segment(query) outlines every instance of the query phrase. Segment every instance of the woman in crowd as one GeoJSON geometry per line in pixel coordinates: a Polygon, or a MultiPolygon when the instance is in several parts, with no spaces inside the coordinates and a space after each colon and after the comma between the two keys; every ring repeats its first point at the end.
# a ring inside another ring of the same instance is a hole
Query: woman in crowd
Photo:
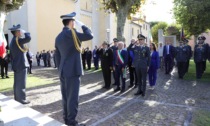
{"type": "Polygon", "coordinates": [[[157,74],[157,70],[159,67],[159,54],[156,50],[156,47],[154,43],[151,43],[150,46],[150,52],[151,52],[150,56],[151,58],[148,72],[149,78],[149,83],[151,87],[151,89],[154,89],[154,87],[156,84],[157,74]]]}

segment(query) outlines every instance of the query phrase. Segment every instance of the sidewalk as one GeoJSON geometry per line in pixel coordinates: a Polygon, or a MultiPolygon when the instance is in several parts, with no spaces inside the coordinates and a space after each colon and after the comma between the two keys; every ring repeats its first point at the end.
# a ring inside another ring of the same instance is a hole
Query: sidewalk
{"type": "Polygon", "coordinates": [[[1,108],[0,117],[4,122],[4,126],[64,126],[63,124],[53,119],[38,112],[37,111],[23,105],[19,103],[14,100],[10,99],[10,98],[5,96],[5,95],[0,94],[0,102],[1,108]]]}

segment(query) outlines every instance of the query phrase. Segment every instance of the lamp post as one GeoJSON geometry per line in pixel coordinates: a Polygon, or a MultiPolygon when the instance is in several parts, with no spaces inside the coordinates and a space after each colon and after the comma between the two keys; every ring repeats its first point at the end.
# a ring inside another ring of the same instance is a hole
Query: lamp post
{"type": "Polygon", "coordinates": [[[110,45],[109,38],[110,29],[106,29],[107,37],[107,41],[110,45]]]}

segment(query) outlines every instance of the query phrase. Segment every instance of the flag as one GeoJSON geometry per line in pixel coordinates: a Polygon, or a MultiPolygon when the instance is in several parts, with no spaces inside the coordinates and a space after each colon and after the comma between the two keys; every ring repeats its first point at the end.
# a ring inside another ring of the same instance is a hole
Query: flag
{"type": "Polygon", "coordinates": [[[183,27],[182,27],[180,35],[180,40],[183,40],[185,38],[184,31],[183,27]]]}
{"type": "Polygon", "coordinates": [[[0,57],[4,58],[6,54],[6,49],[5,48],[7,45],[7,43],[4,35],[3,28],[6,15],[4,14],[0,14],[0,57]]]}

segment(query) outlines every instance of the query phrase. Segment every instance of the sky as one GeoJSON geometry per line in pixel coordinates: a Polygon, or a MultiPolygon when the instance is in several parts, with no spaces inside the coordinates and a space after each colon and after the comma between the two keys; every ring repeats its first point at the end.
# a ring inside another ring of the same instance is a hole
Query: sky
{"type": "Polygon", "coordinates": [[[143,8],[142,7],[144,15],[146,15],[146,20],[147,22],[156,21],[164,21],[170,24],[176,21],[173,18],[173,12],[171,11],[173,7],[173,0],[146,0],[146,2],[143,8]]]}

